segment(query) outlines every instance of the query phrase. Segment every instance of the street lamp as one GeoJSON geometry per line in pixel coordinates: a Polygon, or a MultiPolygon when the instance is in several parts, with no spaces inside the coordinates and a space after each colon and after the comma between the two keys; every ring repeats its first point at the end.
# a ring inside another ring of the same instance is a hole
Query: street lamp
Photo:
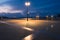
{"type": "Polygon", "coordinates": [[[30,6],[30,2],[25,2],[26,7],[27,6],[30,6]]]}
{"type": "Polygon", "coordinates": [[[28,22],[28,18],[29,10],[28,11],[30,4],[30,2],[25,2],[25,6],[27,7],[27,20],[28,22]]]}

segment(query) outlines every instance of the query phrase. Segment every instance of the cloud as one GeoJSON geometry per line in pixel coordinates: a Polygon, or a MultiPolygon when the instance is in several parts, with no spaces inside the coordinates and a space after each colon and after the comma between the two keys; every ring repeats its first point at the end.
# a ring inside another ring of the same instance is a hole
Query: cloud
{"type": "Polygon", "coordinates": [[[14,10],[14,8],[12,6],[8,5],[1,5],[0,8],[0,13],[22,13],[24,11],[20,10],[14,10]]]}
{"type": "Polygon", "coordinates": [[[0,8],[0,13],[6,13],[11,10],[12,10],[12,7],[7,5],[1,5],[0,8]]]}
{"type": "Polygon", "coordinates": [[[7,2],[5,1],[10,1],[8,0],[0,0],[0,3],[7,2]]]}
{"type": "Polygon", "coordinates": [[[23,11],[21,10],[11,10],[13,11],[9,11],[9,13],[23,13],[23,11]]]}

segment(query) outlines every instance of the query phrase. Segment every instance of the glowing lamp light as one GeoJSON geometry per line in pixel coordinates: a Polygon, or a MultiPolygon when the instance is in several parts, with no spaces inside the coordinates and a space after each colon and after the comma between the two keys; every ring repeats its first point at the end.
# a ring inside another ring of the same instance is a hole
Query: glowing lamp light
{"type": "Polygon", "coordinates": [[[27,6],[30,6],[30,2],[25,2],[26,7],[27,6]]]}

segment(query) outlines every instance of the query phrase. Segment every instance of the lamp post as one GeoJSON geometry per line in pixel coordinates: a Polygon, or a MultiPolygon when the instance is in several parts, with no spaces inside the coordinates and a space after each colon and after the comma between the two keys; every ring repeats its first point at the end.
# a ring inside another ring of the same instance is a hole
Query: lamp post
{"type": "Polygon", "coordinates": [[[29,10],[28,11],[30,4],[30,2],[25,2],[25,6],[27,7],[27,20],[28,22],[28,18],[29,10]]]}

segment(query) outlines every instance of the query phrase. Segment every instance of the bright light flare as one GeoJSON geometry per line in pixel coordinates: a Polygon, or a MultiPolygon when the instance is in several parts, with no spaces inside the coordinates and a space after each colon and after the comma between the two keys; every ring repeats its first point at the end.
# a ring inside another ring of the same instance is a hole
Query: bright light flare
{"type": "Polygon", "coordinates": [[[32,34],[28,36],[23,39],[24,40],[32,40],[33,39],[33,35],[32,34]]]}
{"type": "Polygon", "coordinates": [[[30,2],[25,2],[26,7],[27,6],[30,6],[30,2]]]}
{"type": "Polygon", "coordinates": [[[25,29],[29,31],[33,31],[33,29],[25,27],[23,27],[21,28],[25,29]]]}

